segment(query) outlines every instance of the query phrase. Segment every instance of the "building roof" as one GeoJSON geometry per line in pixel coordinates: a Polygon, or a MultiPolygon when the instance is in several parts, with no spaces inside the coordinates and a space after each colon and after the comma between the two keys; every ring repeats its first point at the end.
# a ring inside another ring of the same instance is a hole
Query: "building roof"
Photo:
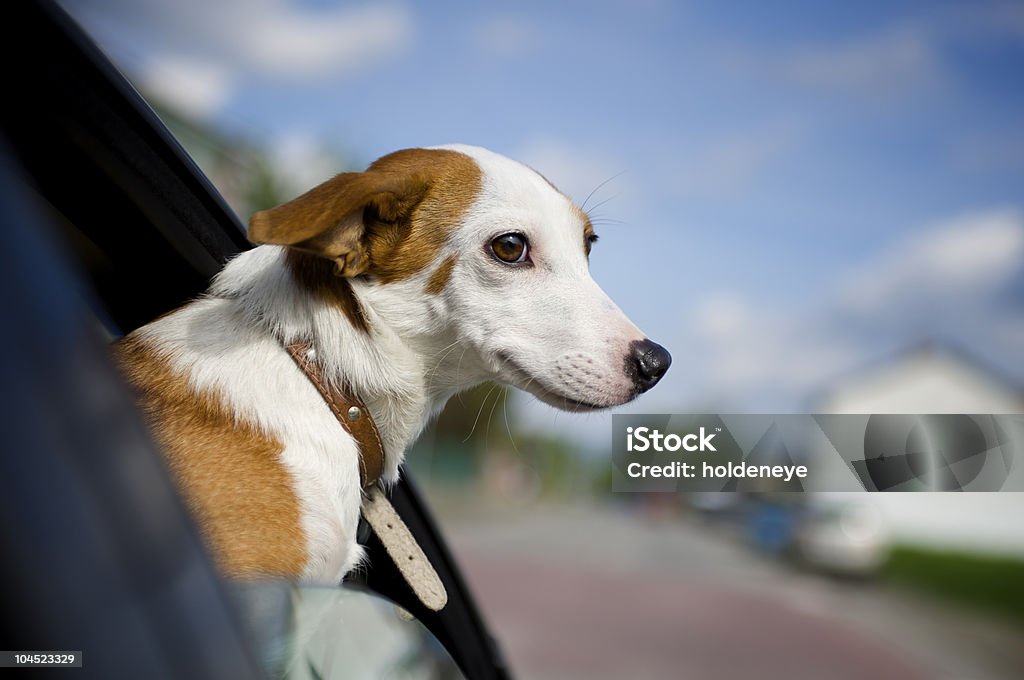
{"type": "Polygon", "coordinates": [[[993,369],[963,350],[946,345],[928,342],[914,345],[882,361],[847,374],[834,381],[811,400],[811,411],[822,413],[1024,413],[1024,391],[1007,376],[993,369]]]}

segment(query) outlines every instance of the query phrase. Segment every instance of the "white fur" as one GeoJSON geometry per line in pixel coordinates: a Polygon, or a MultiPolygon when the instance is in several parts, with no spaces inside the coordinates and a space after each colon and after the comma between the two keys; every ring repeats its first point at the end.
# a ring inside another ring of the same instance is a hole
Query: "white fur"
{"type": "Polygon", "coordinates": [[[284,444],[282,460],[295,482],[310,558],[303,576],[309,582],[337,582],[361,560],[364,551],[356,542],[360,497],[357,447],[281,345],[300,338],[311,338],[328,380],[344,380],[366,401],[382,437],[386,457],[384,481],[396,481],[405,450],[452,394],[490,379],[518,386],[559,407],[574,409],[611,406],[630,400],[636,393],[624,367],[630,343],[644,337],[591,279],[583,249],[581,219],[567,199],[530,168],[478,147],[446,147],[472,157],[483,173],[483,186],[476,200],[452,234],[441,256],[459,255],[449,283],[439,296],[423,292],[433,267],[408,279],[383,285],[360,277],[351,283],[366,315],[370,334],[353,327],[341,311],[297,287],[283,261],[284,248],[264,245],[237,256],[224,268],[205,297],[141,329],[142,335],[170,356],[173,368],[188,376],[193,387],[220,395],[238,416],[284,444]],[[489,256],[485,244],[508,230],[528,235],[534,267],[512,269],[489,256]]]}
{"type": "Polygon", "coordinates": [[[584,251],[581,219],[569,200],[537,173],[519,163],[480,147],[452,146],[447,148],[471,155],[484,172],[484,185],[479,199],[451,240],[452,252],[475,254],[481,252],[480,244],[508,231],[520,231],[528,235],[534,267],[521,270],[502,267],[486,257],[462,257],[444,294],[454,319],[464,319],[460,341],[475,348],[489,379],[512,384],[557,407],[573,410],[619,405],[633,396],[633,382],[623,370],[629,343],[645,337],[592,280],[584,251]]]}

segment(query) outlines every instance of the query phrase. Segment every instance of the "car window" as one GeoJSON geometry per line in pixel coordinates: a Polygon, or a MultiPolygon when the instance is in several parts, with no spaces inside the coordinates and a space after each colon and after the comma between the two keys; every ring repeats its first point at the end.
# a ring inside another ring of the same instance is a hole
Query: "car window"
{"type": "Polygon", "coordinates": [[[433,680],[464,678],[455,663],[437,638],[402,608],[360,588],[294,587],[288,583],[270,582],[254,584],[237,584],[234,590],[269,676],[300,680],[321,680],[363,678],[393,678],[433,680]]]}

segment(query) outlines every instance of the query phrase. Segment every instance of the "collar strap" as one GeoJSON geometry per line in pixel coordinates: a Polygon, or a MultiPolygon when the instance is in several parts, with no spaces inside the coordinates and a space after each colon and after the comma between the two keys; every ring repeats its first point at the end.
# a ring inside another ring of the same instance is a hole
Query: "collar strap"
{"type": "Polygon", "coordinates": [[[288,353],[321,395],[340,424],[356,441],[359,451],[360,483],[364,492],[361,513],[378,537],[404,579],[423,605],[433,611],[440,611],[447,602],[447,593],[443,583],[421,548],[378,484],[384,469],[384,454],[379,433],[365,404],[357,396],[337,387],[325,379],[320,366],[316,361],[312,346],[308,342],[300,341],[285,346],[288,353]]]}
{"type": "Polygon", "coordinates": [[[286,350],[298,366],[318,391],[340,424],[356,441],[358,448],[361,488],[365,490],[374,485],[380,480],[384,469],[384,452],[380,436],[372,417],[365,404],[354,394],[337,386],[324,378],[320,365],[316,362],[312,345],[305,341],[298,341],[287,345],[286,350]]]}

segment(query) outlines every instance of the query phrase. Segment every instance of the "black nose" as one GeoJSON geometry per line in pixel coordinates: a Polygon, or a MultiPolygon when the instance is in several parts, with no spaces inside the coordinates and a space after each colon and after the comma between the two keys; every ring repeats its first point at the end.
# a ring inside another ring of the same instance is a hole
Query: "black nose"
{"type": "Polygon", "coordinates": [[[634,381],[638,392],[644,392],[652,388],[664,376],[671,364],[671,355],[665,348],[648,339],[640,341],[635,341],[630,345],[631,353],[627,361],[627,371],[634,376],[634,381]]]}

